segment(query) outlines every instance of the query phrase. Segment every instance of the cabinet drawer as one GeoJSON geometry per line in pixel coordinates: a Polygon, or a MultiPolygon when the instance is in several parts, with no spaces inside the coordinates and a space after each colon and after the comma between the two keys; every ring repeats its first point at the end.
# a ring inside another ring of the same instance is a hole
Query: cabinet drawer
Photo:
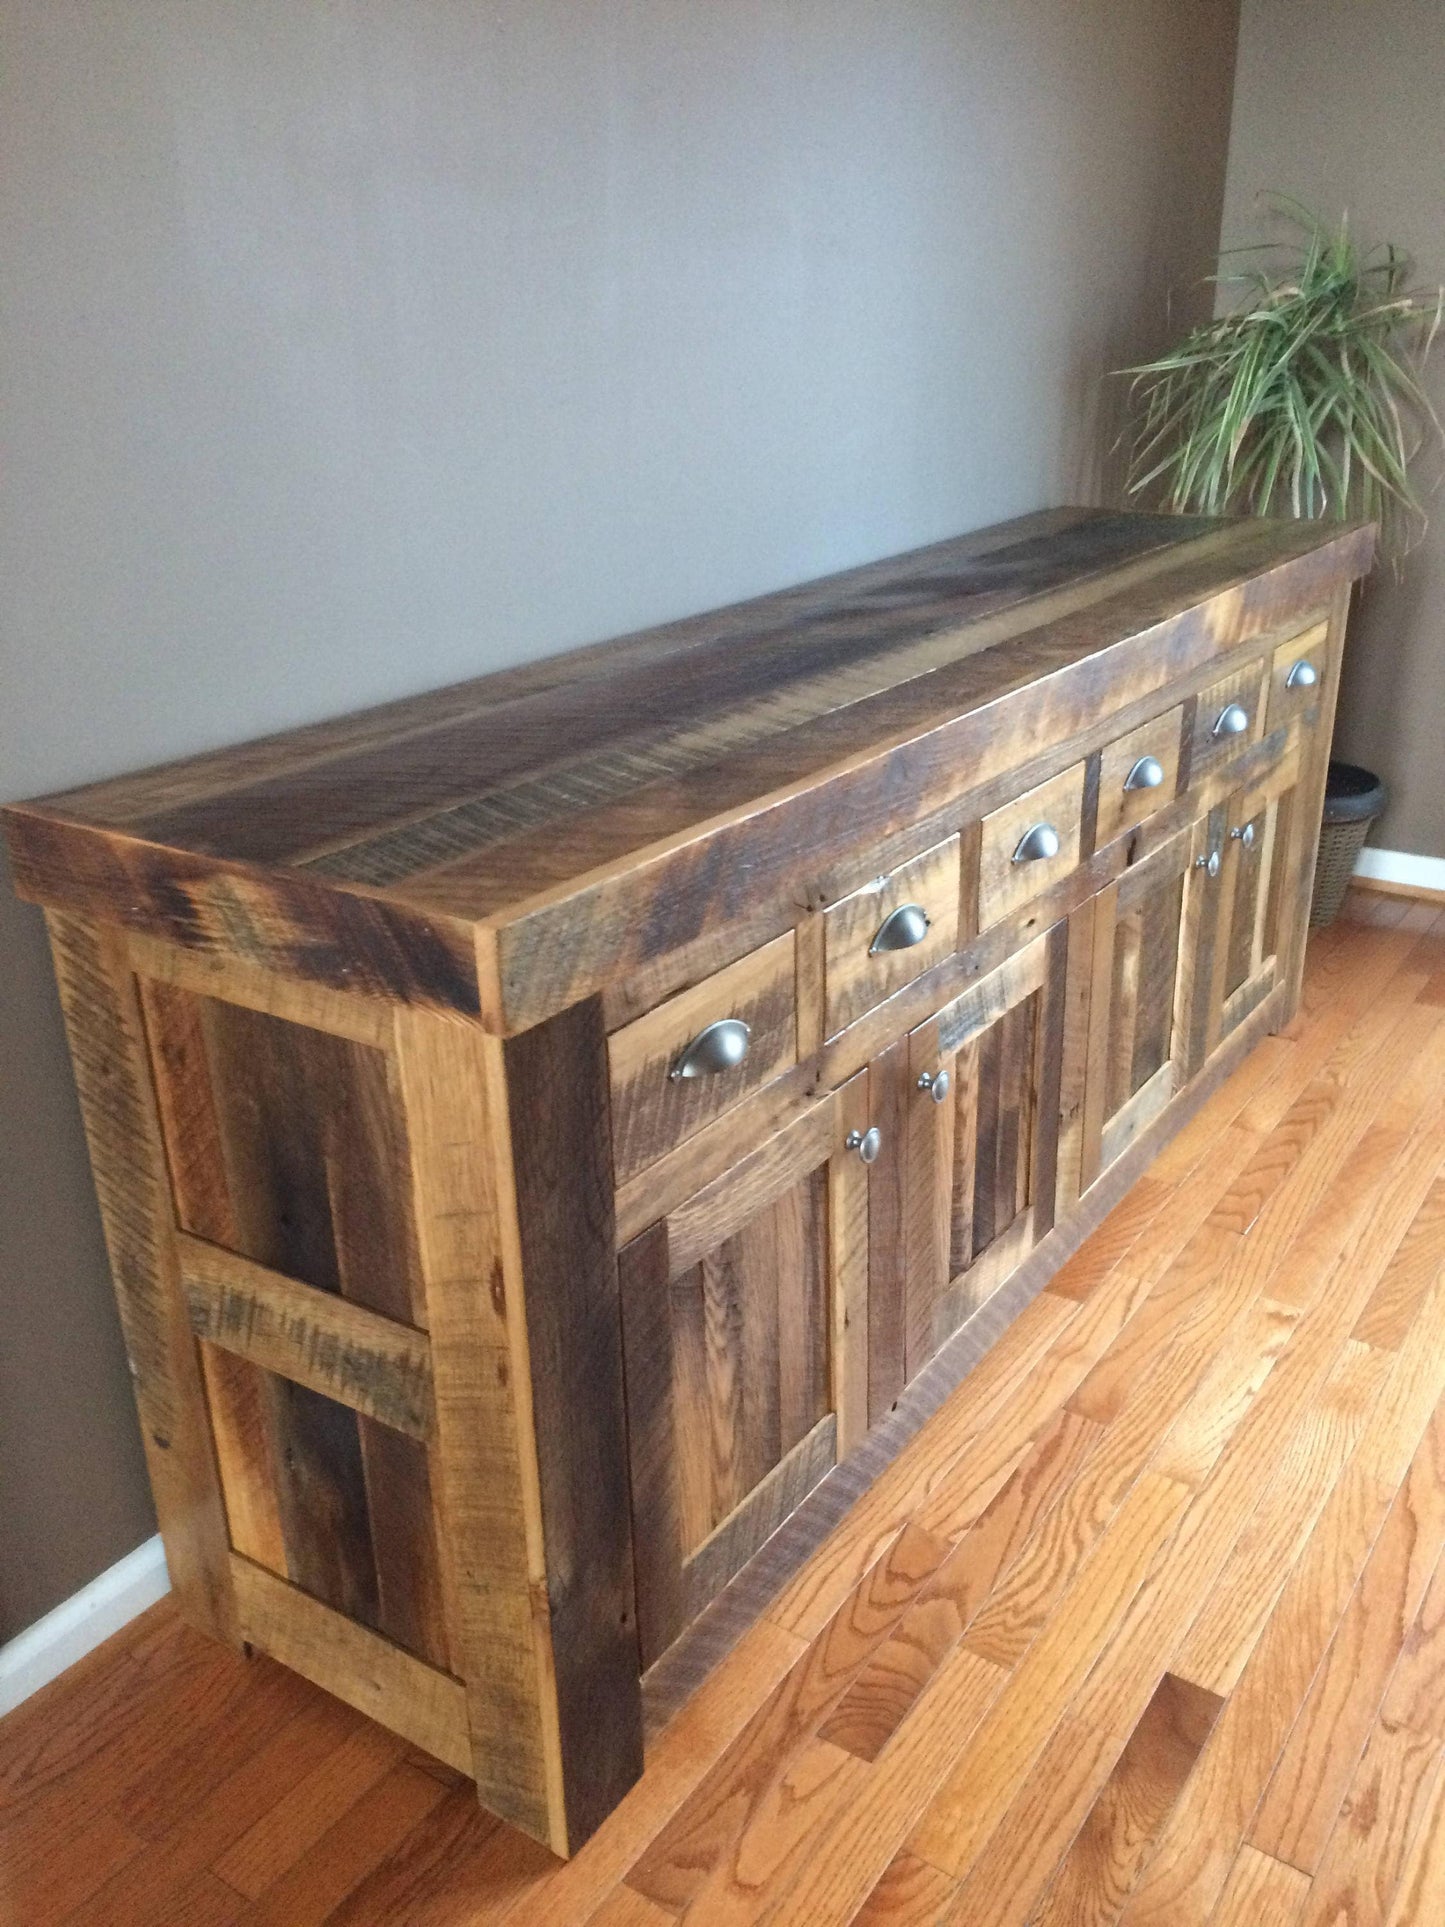
{"type": "Polygon", "coordinates": [[[1266,664],[1258,658],[1207,686],[1199,695],[1191,748],[1190,780],[1258,739],[1263,735],[1266,664]]]}
{"type": "Polygon", "coordinates": [[[794,933],[789,931],[615,1032],[609,1041],[614,1174],[619,1184],[797,1061],[794,933]],[[728,1022],[746,1027],[746,1034],[705,1036],[711,1027],[728,1022]]]}
{"type": "Polygon", "coordinates": [[[1274,653],[1271,663],[1268,702],[1268,727],[1272,730],[1284,725],[1295,715],[1312,707],[1319,699],[1325,681],[1328,645],[1328,625],[1322,622],[1283,644],[1274,653]]]}
{"type": "Polygon", "coordinates": [[[957,834],[871,881],[824,911],[825,977],[825,1031],[832,1036],[951,953],[957,945],[960,883],[960,839],[957,834]]]}
{"type": "Polygon", "coordinates": [[[1078,864],[1085,768],[1080,762],[983,818],[981,834],[977,925],[982,932],[1065,876],[1078,864]],[[1035,831],[1043,849],[1037,854],[1032,846],[1035,831]]]}
{"type": "Polygon", "coordinates": [[[1183,712],[1181,704],[1107,745],[1102,751],[1095,844],[1099,848],[1173,799],[1177,793],[1183,712]]]}

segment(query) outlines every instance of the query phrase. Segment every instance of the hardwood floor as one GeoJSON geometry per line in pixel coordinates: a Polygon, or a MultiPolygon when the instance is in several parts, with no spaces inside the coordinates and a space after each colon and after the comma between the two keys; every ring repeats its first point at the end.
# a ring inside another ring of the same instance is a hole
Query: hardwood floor
{"type": "Polygon", "coordinates": [[[1312,940],[1303,1011],[1286,1036],[1270,1039],[1206,1107],[893,1465],[650,1749],[648,1774],[568,1865],[480,1812],[460,1778],[265,1660],[245,1663],[190,1632],[164,1602],[0,1725],[0,1922],[397,1927],[665,1927],[671,1921],[1096,1927],[1327,1927],[1434,1927],[1445,1918],[1445,1212],[1445,909],[1359,894],[1342,922],[1312,940]]]}

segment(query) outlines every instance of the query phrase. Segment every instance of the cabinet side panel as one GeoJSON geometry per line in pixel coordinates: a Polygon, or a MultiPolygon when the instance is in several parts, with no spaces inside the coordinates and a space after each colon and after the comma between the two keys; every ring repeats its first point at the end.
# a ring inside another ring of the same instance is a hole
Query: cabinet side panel
{"type": "Polygon", "coordinates": [[[642,1771],[642,1710],[627,1469],[627,1445],[611,1164],[607,1050],[601,999],[595,997],[503,1045],[516,1217],[524,1291],[569,1852],[586,1840],[642,1771]]]}
{"type": "Polygon", "coordinates": [[[237,1643],[226,1522],[197,1354],[180,1289],[164,1158],[135,983],[119,933],[78,918],[52,913],[47,917],[64,1015],[142,1429],[144,1446],[171,1578],[180,1606],[193,1623],[229,1643],[237,1643]]]}

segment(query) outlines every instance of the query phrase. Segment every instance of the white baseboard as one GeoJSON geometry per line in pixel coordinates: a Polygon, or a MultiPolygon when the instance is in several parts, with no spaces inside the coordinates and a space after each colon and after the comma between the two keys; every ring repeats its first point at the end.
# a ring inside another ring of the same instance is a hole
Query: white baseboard
{"type": "Polygon", "coordinates": [[[1445,859],[1365,846],[1361,851],[1354,867],[1354,875],[1417,890],[1445,893],[1445,859]]]}
{"type": "Polygon", "coordinates": [[[59,1675],[168,1592],[170,1584],[161,1538],[156,1534],[57,1607],[0,1648],[0,1718],[59,1675]]]}

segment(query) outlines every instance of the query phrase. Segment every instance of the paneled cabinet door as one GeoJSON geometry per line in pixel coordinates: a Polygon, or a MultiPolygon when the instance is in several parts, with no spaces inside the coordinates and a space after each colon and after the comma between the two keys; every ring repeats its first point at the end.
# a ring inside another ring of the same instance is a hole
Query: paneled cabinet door
{"type": "Polygon", "coordinates": [[[643,1667],[651,1665],[867,1429],[867,1161],[867,1073],[863,1071],[717,1180],[622,1248],[619,1265],[639,1634],[643,1667]]]}
{"type": "Polygon", "coordinates": [[[1310,845],[1299,816],[1299,750],[1291,749],[1259,779],[1229,796],[1196,826],[1186,912],[1198,935],[1191,942],[1194,976],[1191,986],[1187,1071],[1191,1076],[1281,981],[1280,946],[1288,927],[1303,854],[1310,845]]]}
{"type": "Polygon", "coordinates": [[[1061,921],[910,1034],[908,1055],[907,1260],[903,1268],[904,1377],[911,1379],[956,1329],[1005,1282],[1054,1223],[1069,926],[1061,921]]]}
{"type": "Polygon", "coordinates": [[[1092,955],[1079,1188],[1085,1192],[1169,1102],[1187,1076],[1189,978],[1181,963],[1188,951],[1185,909],[1197,831],[1188,826],[1102,890],[1091,906],[1092,955]]]}

